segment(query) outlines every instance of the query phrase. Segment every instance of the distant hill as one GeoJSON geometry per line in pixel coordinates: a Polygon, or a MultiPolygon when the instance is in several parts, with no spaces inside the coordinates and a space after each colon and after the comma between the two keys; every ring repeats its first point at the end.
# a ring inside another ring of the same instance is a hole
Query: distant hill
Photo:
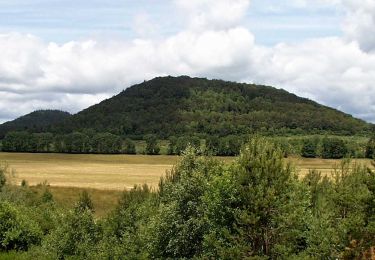
{"type": "Polygon", "coordinates": [[[162,138],[184,135],[216,135],[221,136],[246,134],[258,131],[272,133],[331,133],[352,135],[369,131],[370,124],[339,111],[319,104],[308,99],[299,97],[284,90],[266,86],[230,82],[219,80],[211,80],[182,76],[180,77],[160,77],[132,86],[119,94],[96,105],[90,107],[68,118],[62,123],[54,124],[54,129],[61,133],[90,130],[97,132],[106,132],[138,138],[148,134],[155,134],[162,138]]]}
{"type": "Polygon", "coordinates": [[[18,118],[12,121],[6,122],[0,125],[0,138],[4,137],[6,133],[13,131],[20,131],[39,132],[43,132],[50,129],[51,126],[58,123],[63,121],[72,115],[67,112],[56,110],[38,110],[18,118]]]}

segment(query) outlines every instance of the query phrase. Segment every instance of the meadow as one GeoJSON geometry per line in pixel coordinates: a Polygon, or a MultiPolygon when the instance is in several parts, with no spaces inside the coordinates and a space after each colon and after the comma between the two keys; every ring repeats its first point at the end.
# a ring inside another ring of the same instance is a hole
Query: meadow
{"type": "MultiPolygon", "coordinates": [[[[42,191],[42,186],[37,184],[46,183],[54,197],[56,203],[63,207],[70,208],[78,200],[79,194],[86,189],[91,196],[96,210],[95,216],[103,216],[114,208],[121,195],[121,191],[131,189],[134,185],[145,183],[156,189],[160,178],[166,171],[171,169],[180,160],[179,156],[156,155],[152,156],[146,155],[113,155],[79,154],[33,153],[4,153],[3,151],[0,155],[0,163],[6,164],[11,173],[9,178],[12,183],[19,185],[24,180],[37,192],[42,191]]],[[[295,156],[286,159],[294,165],[300,176],[304,176],[311,169],[316,169],[326,175],[331,175],[334,168],[339,166],[341,160],[328,160],[317,158],[303,158],[295,156]]],[[[356,159],[351,163],[359,163],[370,165],[370,161],[365,159],[356,159]]],[[[235,157],[216,157],[220,160],[227,162],[232,161],[235,157]]]]}

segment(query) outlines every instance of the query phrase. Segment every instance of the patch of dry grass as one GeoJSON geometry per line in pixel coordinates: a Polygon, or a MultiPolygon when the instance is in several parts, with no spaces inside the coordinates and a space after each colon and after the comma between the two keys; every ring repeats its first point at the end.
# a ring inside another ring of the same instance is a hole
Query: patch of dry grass
{"type": "MultiPolygon", "coordinates": [[[[179,156],[171,156],[161,155],[157,156],[137,155],[97,155],[51,154],[13,153],[0,153],[0,161],[6,162],[15,173],[13,180],[17,185],[24,179],[32,186],[47,181],[53,187],[65,187],[88,188],[106,190],[117,190],[130,189],[136,184],[141,184],[146,183],[152,187],[157,187],[160,177],[175,164],[179,161],[179,156]]],[[[301,175],[305,175],[311,169],[316,169],[327,175],[331,173],[334,167],[340,164],[340,160],[326,160],[317,158],[313,159],[297,157],[292,157],[287,160],[294,164],[301,175]]],[[[357,159],[352,162],[370,165],[370,160],[362,159],[357,159]]],[[[221,160],[229,162],[234,159],[230,157],[217,157],[221,160]]]]}
{"type": "MultiPolygon", "coordinates": [[[[136,155],[88,155],[52,154],[9,153],[0,153],[0,162],[5,162],[15,173],[11,179],[13,183],[19,184],[23,179],[27,181],[32,188],[37,191],[42,189],[36,185],[47,181],[56,202],[59,206],[66,208],[71,208],[78,199],[80,194],[83,190],[87,190],[93,201],[96,212],[96,216],[100,217],[105,215],[115,208],[123,190],[132,188],[136,184],[141,184],[146,183],[153,187],[157,187],[160,178],[167,170],[172,168],[179,160],[179,156],[158,156],[136,155]]],[[[324,174],[331,175],[334,167],[339,166],[341,160],[310,159],[297,157],[291,157],[286,160],[294,164],[302,177],[311,169],[316,169],[324,174]]],[[[370,166],[370,160],[362,159],[352,160],[352,163],[360,163],[370,166]]],[[[228,163],[235,159],[232,157],[218,157],[218,159],[228,163]]]]}
{"type": "Polygon", "coordinates": [[[156,187],[161,176],[177,162],[178,157],[174,156],[157,156],[135,155],[83,155],[61,154],[42,154],[20,153],[0,153],[0,161],[5,161],[15,173],[13,180],[17,185],[24,179],[32,186],[47,181],[51,186],[64,187],[69,187],[90,188],[106,190],[117,190],[130,189],[136,184],[141,184],[146,183],[152,187],[156,187]]]}
{"type": "MultiPolygon", "coordinates": [[[[115,190],[103,190],[82,188],[70,187],[48,187],[49,191],[52,193],[55,203],[60,207],[66,209],[72,209],[79,199],[80,194],[84,191],[87,191],[90,196],[93,203],[95,212],[95,216],[100,218],[105,216],[113,210],[114,210],[121,196],[122,192],[115,190]]],[[[44,186],[32,186],[31,189],[41,194],[44,190],[44,186]]]]}
{"type": "MultiPolygon", "coordinates": [[[[286,159],[293,164],[296,168],[300,176],[305,176],[309,171],[310,170],[314,169],[320,171],[323,175],[327,175],[328,176],[332,175],[334,169],[339,167],[342,161],[342,160],[329,159],[313,158],[290,157],[290,158],[286,159]]],[[[351,160],[351,165],[358,164],[362,164],[371,167],[371,160],[367,159],[355,159],[351,160]]]]}

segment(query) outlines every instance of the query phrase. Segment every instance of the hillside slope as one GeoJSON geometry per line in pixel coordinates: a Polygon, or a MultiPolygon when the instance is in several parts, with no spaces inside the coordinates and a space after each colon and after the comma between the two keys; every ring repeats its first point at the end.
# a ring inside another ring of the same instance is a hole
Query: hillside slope
{"type": "Polygon", "coordinates": [[[98,104],[88,108],[69,118],[55,128],[62,133],[91,129],[97,132],[111,132],[116,134],[137,137],[141,137],[147,134],[155,134],[162,138],[173,136],[196,134],[205,135],[217,135],[221,136],[245,134],[257,131],[277,133],[322,133],[355,134],[367,131],[370,125],[362,120],[356,119],[349,115],[304,98],[299,97],[284,90],[266,86],[228,82],[220,80],[211,80],[183,76],[179,77],[161,77],[132,86],[119,94],[98,104]]]}
{"type": "Polygon", "coordinates": [[[12,121],[6,122],[0,125],[0,139],[4,137],[8,132],[15,131],[20,131],[39,132],[43,132],[50,128],[53,125],[61,122],[71,116],[68,112],[65,112],[57,110],[38,110],[18,118],[12,121]]]}

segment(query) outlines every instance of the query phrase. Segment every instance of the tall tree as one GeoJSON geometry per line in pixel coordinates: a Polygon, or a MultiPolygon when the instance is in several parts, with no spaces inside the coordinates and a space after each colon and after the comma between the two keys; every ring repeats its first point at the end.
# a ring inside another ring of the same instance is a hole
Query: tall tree
{"type": "Polygon", "coordinates": [[[151,155],[155,155],[159,154],[160,150],[160,148],[158,144],[157,139],[155,135],[148,135],[146,138],[146,148],[145,150],[146,154],[151,155]]]}

